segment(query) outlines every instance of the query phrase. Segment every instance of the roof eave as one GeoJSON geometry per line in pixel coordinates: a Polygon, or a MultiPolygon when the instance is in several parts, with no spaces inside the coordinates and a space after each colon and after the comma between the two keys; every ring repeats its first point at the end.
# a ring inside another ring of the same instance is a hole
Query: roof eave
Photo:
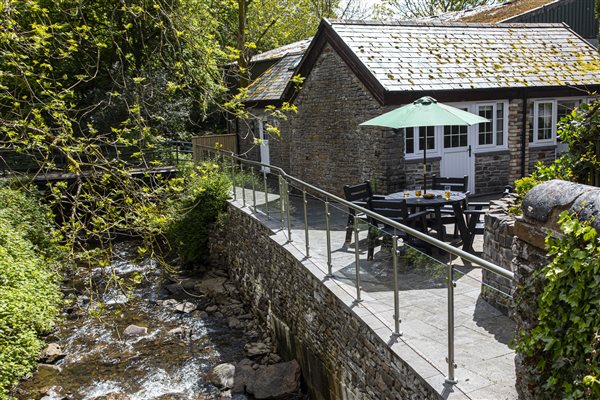
{"type": "Polygon", "coordinates": [[[430,96],[441,102],[472,101],[498,100],[505,99],[528,98],[583,96],[600,91],[600,84],[596,85],[578,86],[560,86],[526,87],[492,88],[470,89],[427,90],[413,91],[386,91],[384,98],[384,105],[400,105],[410,103],[419,98],[425,96],[430,96]]]}
{"type": "MultiPolygon", "coordinates": [[[[384,97],[385,89],[376,78],[335,31],[331,23],[328,19],[324,18],[320,24],[315,36],[304,55],[297,69],[297,73],[304,78],[308,77],[326,44],[330,44],[331,46],[376,99],[379,103],[384,104],[384,97]]],[[[282,98],[290,101],[294,100],[298,93],[293,87],[293,83],[289,82],[284,92],[282,98]]]]}

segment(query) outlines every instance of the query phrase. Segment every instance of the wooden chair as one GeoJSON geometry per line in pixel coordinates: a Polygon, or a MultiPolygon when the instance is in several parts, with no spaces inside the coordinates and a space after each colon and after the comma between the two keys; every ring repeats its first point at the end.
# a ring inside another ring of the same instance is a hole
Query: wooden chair
{"type": "MultiPolygon", "coordinates": [[[[370,182],[368,180],[364,182],[356,185],[345,185],[344,188],[345,199],[350,202],[362,207],[367,207],[367,201],[371,198],[384,199],[386,196],[375,195],[374,196],[370,182]]],[[[346,230],[345,244],[349,244],[351,241],[352,233],[354,229],[354,216],[367,223],[368,219],[363,213],[356,214],[355,210],[349,209],[346,230]]],[[[358,241],[358,238],[354,239],[358,241]]]]}
{"type": "Polygon", "coordinates": [[[485,223],[481,217],[488,211],[483,208],[490,205],[489,203],[483,202],[470,202],[467,207],[461,210],[456,208],[456,206],[461,207],[460,203],[455,205],[455,211],[457,215],[456,222],[457,225],[462,232],[467,232],[462,236],[463,246],[463,250],[470,252],[474,252],[472,246],[474,241],[475,235],[483,234],[485,230],[485,223]]]}
{"type": "MultiPolygon", "coordinates": [[[[410,213],[405,199],[396,200],[369,199],[367,206],[370,210],[384,217],[386,217],[394,221],[425,233],[428,233],[426,217],[429,211],[423,211],[410,213]]],[[[384,224],[373,218],[369,218],[369,222],[370,226],[368,238],[369,245],[367,259],[372,261],[376,244],[380,236],[385,235],[391,236],[396,235],[416,247],[425,247],[426,251],[430,254],[430,245],[420,241],[404,232],[397,229],[391,226],[384,224]]]]}
{"type": "MultiPolygon", "coordinates": [[[[446,177],[438,177],[435,173],[432,177],[432,190],[444,190],[448,185],[451,189],[451,191],[462,192],[468,194],[462,207],[466,208],[468,201],[468,197],[469,193],[468,188],[468,176],[463,176],[462,178],[446,177]]],[[[458,231],[458,226],[456,223],[456,216],[452,206],[444,206],[440,211],[442,215],[441,220],[441,226],[438,226],[438,220],[430,220],[429,224],[431,228],[436,230],[441,229],[443,233],[442,234],[443,237],[445,233],[445,225],[454,224],[454,230],[453,237],[456,238],[458,231]]]]}
{"type": "Polygon", "coordinates": [[[435,173],[432,177],[432,190],[444,190],[446,186],[450,186],[452,191],[464,192],[468,192],[468,176],[463,176],[462,178],[444,177],[438,177],[435,173]]]}

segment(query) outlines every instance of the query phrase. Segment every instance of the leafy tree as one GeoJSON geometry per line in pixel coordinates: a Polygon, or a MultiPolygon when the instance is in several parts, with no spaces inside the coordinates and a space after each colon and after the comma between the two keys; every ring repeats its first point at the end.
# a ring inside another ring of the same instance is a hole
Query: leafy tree
{"type": "Polygon", "coordinates": [[[491,4],[495,0],[383,0],[381,4],[377,7],[377,13],[380,18],[396,18],[407,19],[438,15],[445,12],[459,11],[487,4],[491,4]]]}
{"type": "Polygon", "coordinates": [[[88,243],[94,242],[109,250],[116,233],[143,238],[146,242],[139,254],[146,256],[158,247],[164,218],[161,214],[161,201],[179,191],[177,184],[156,175],[132,175],[132,168],[151,168],[161,163],[152,145],[166,132],[189,123],[194,112],[199,116],[224,93],[219,66],[229,59],[215,38],[221,23],[213,17],[214,3],[208,0],[100,0],[92,2],[80,0],[7,0],[0,4],[0,147],[9,148],[34,160],[40,173],[52,172],[62,167],[74,177],[71,181],[55,184],[49,190],[55,209],[62,214],[64,237],[73,255],[95,260],[97,252],[89,252],[88,243]],[[182,109],[180,118],[173,118],[172,111],[182,109]]]}

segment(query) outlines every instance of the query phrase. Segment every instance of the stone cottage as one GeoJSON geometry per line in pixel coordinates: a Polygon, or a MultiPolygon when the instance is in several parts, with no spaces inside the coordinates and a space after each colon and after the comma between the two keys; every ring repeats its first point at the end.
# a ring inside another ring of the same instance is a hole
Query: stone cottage
{"type": "Polygon", "coordinates": [[[562,147],[557,141],[557,121],[580,103],[591,101],[600,84],[600,56],[592,46],[563,24],[485,24],[434,22],[397,22],[333,21],[323,20],[309,47],[302,53],[285,54],[250,85],[247,106],[256,117],[256,123],[237,127],[240,138],[240,151],[252,158],[280,166],[293,175],[334,193],[341,193],[343,185],[371,179],[381,192],[393,192],[422,183],[423,149],[427,146],[427,168],[429,173],[447,176],[469,176],[470,190],[475,193],[499,192],[507,185],[530,172],[537,161],[547,162],[554,159],[562,147]],[[450,126],[396,130],[373,127],[359,127],[360,123],[422,97],[431,96],[438,100],[486,117],[491,122],[469,127],[450,126]],[[286,120],[273,119],[265,109],[268,104],[279,105],[284,101],[292,101],[298,110],[286,120]],[[294,90],[290,79],[296,73],[305,79],[300,92],[294,90]],[[278,125],[282,137],[267,137],[268,125],[278,125]],[[254,138],[268,139],[259,144],[254,138]]]}

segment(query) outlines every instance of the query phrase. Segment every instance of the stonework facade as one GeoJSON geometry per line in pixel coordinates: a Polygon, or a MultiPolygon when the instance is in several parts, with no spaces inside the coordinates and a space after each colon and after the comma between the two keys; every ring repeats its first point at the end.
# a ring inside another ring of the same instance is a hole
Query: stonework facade
{"type": "MultiPolygon", "coordinates": [[[[282,137],[270,138],[269,151],[271,164],[278,165],[292,175],[338,195],[342,194],[343,185],[359,183],[366,180],[377,182],[379,193],[389,193],[423,184],[422,160],[405,158],[404,134],[400,131],[375,127],[359,127],[360,123],[398,107],[381,104],[364,85],[336,51],[328,43],[323,49],[305,81],[302,89],[293,101],[298,111],[289,115],[287,120],[275,121],[268,118],[269,123],[278,125],[282,137]]],[[[506,185],[514,185],[515,180],[533,171],[536,162],[541,161],[547,164],[555,159],[555,146],[538,147],[530,146],[528,137],[532,99],[527,99],[527,107],[523,107],[523,99],[506,99],[508,104],[507,117],[508,132],[506,146],[497,150],[480,150],[473,144],[474,165],[471,178],[475,180],[475,194],[501,193],[506,185]]],[[[253,160],[260,160],[259,146],[253,142],[259,135],[254,123],[242,123],[239,127],[241,152],[253,160]]],[[[428,157],[428,174],[442,174],[443,143],[437,143],[438,153],[428,157]]],[[[265,110],[255,108],[252,113],[262,118],[265,110]]],[[[477,135],[471,135],[471,142],[477,141],[477,135]]]]}
{"type": "Polygon", "coordinates": [[[280,237],[248,213],[229,204],[227,218],[217,234],[211,236],[211,259],[213,263],[221,263],[229,268],[230,278],[236,282],[241,293],[252,307],[255,314],[270,326],[277,341],[278,351],[286,358],[299,360],[312,399],[414,399],[440,399],[440,395],[391,350],[390,346],[356,315],[351,304],[344,301],[327,284],[328,280],[314,275],[302,262],[302,256],[293,254],[284,246],[286,237],[280,237]]]}
{"type": "MultiPolygon", "coordinates": [[[[513,252],[512,248],[515,237],[514,227],[515,221],[515,217],[509,214],[509,208],[516,204],[518,197],[515,193],[498,200],[492,201],[488,211],[485,216],[485,225],[483,251],[483,258],[507,270],[512,271],[512,266],[513,252]]],[[[483,282],[481,295],[483,299],[498,309],[502,311],[505,315],[512,316],[513,308],[512,296],[515,288],[514,281],[498,275],[484,269],[482,272],[482,278],[483,282]]]]}

